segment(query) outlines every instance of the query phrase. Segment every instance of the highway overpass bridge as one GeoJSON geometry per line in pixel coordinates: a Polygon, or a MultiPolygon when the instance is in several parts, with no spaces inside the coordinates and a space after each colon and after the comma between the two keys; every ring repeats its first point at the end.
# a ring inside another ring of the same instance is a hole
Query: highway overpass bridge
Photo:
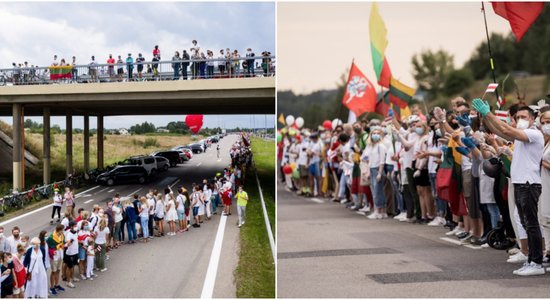
{"type": "Polygon", "coordinates": [[[97,151],[97,167],[103,167],[103,117],[121,115],[163,115],[198,114],[275,114],[275,77],[255,77],[249,78],[161,81],[106,83],[32,85],[8,86],[0,87],[0,116],[13,116],[13,189],[22,190],[23,177],[22,162],[23,122],[24,116],[42,116],[44,128],[43,155],[44,184],[50,183],[50,116],[66,116],[66,137],[67,141],[66,156],[67,175],[73,172],[72,161],[72,116],[84,116],[84,169],[89,170],[89,116],[97,117],[98,138],[97,151]]]}

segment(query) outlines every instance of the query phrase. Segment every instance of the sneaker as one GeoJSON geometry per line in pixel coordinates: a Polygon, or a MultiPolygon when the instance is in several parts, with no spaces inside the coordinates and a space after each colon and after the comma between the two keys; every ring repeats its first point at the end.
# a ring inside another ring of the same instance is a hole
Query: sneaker
{"type": "Polygon", "coordinates": [[[376,212],[373,213],[367,216],[367,219],[372,219],[370,220],[377,219],[378,219],[382,216],[376,212]]]}
{"type": "Polygon", "coordinates": [[[386,213],[380,215],[380,219],[387,219],[388,218],[388,214],[386,213]]]}
{"type": "Polygon", "coordinates": [[[459,238],[461,242],[461,244],[466,244],[470,243],[470,239],[472,238],[472,234],[468,232],[467,231],[466,235],[463,235],[463,238],[459,238]]]}
{"type": "Polygon", "coordinates": [[[480,238],[474,237],[473,236],[470,240],[470,243],[475,246],[481,246],[485,244],[486,244],[486,240],[480,238]]]}
{"type": "Polygon", "coordinates": [[[104,268],[100,270],[100,272],[104,272],[108,270],[107,268],[104,268]]]}
{"type": "Polygon", "coordinates": [[[441,226],[445,224],[445,220],[444,219],[440,217],[437,217],[432,220],[432,221],[427,224],[429,226],[441,226]]]}
{"type": "Polygon", "coordinates": [[[511,256],[516,254],[521,251],[520,250],[520,249],[516,247],[514,247],[512,248],[507,251],[510,256],[511,254],[511,256]]]}
{"type": "Polygon", "coordinates": [[[531,262],[530,264],[521,270],[520,270],[514,275],[525,276],[544,275],[545,273],[545,268],[541,265],[543,264],[536,264],[538,263],[531,262]]]}
{"type": "Polygon", "coordinates": [[[364,208],[359,209],[360,212],[369,212],[370,211],[370,207],[366,206],[362,207],[364,208]]]}
{"type": "Polygon", "coordinates": [[[238,228],[239,228],[243,225],[240,224],[238,224],[238,228]]]}
{"type": "Polygon", "coordinates": [[[54,296],[58,295],[58,294],[55,288],[50,288],[50,292],[52,296],[54,296]]]}
{"type": "Polygon", "coordinates": [[[88,278],[82,274],[80,274],[80,276],[82,280],[86,280],[88,278]]]}
{"type": "Polygon", "coordinates": [[[465,238],[466,237],[471,237],[471,236],[470,232],[463,231],[457,234],[455,234],[456,237],[461,240],[465,238]]]}
{"type": "Polygon", "coordinates": [[[507,261],[507,263],[519,263],[526,262],[528,259],[529,258],[525,255],[524,255],[521,251],[516,254],[509,257],[507,261]]]}
{"type": "Polygon", "coordinates": [[[59,285],[55,286],[55,289],[59,291],[63,292],[66,290],[64,288],[59,285]]]}
{"type": "Polygon", "coordinates": [[[462,227],[456,226],[454,229],[446,233],[445,234],[445,235],[450,236],[463,232],[465,231],[461,228],[462,227]]]}
{"type": "Polygon", "coordinates": [[[348,200],[346,199],[342,199],[341,201],[340,199],[340,204],[344,204],[348,202],[348,200]]]}
{"type": "Polygon", "coordinates": [[[72,282],[68,282],[67,285],[67,286],[71,288],[75,288],[75,286],[72,282]]]}
{"type": "Polygon", "coordinates": [[[95,280],[91,277],[88,279],[91,281],[95,280]]]}
{"type": "Polygon", "coordinates": [[[81,280],[77,278],[73,278],[72,282],[73,281],[74,282],[78,282],[81,280]]]}
{"type": "Polygon", "coordinates": [[[358,210],[358,207],[356,205],[354,205],[348,208],[351,210],[358,210]]]}
{"type": "Polygon", "coordinates": [[[403,212],[399,214],[396,216],[392,218],[398,220],[399,220],[405,217],[406,217],[406,213],[403,212]]]}
{"type": "Polygon", "coordinates": [[[524,262],[522,266],[521,268],[520,266],[520,268],[513,271],[513,274],[516,275],[517,275],[517,273],[521,271],[530,265],[529,264],[528,262],[524,262]]]}

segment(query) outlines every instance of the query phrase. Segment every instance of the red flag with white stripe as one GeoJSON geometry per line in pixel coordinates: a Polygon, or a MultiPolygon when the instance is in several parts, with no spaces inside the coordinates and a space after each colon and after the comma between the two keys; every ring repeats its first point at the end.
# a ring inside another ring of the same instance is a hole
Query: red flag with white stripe
{"type": "Polygon", "coordinates": [[[508,113],[508,111],[500,110],[495,110],[495,117],[502,121],[507,121],[508,113]]]}
{"type": "Polygon", "coordinates": [[[498,83],[490,83],[487,88],[485,92],[486,93],[491,93],[495,92],[496,88],[498,87],[498,83]]]}
{"type": "Polygon", "coordinates": [[[505,105],[506,101],[506,100],[499,95],[497,101],[497,105],[499,109],[505,105]]]}

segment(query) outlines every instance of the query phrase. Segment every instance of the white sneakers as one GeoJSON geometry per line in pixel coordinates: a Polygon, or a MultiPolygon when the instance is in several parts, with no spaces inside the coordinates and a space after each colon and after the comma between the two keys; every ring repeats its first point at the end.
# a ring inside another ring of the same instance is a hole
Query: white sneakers
{"type": "Polygon", "coordinates": [[[389,216],[385,213],[383,214],[377,213],[379,212],[375,212],[367,216],[367,219],[387,219],[388,217],[389,216]]]}
{"type": "Polygon", "coordinates": [[[518,263],[527,262],[528,258],[526,255],[524,255],[521,251],[517,253],[509,257],[509,258],[507,261],[507,263],[518,263]]]}
{"type": "Polygon", "coordinates": [[[370,211],[370,208],[366,205],[362,208],[358,210],[361,212],[365,212],[365,213],[370,211]]]}
{"type": "Polygon", "coordinates": [[[544,275],[545,273],[545,268],[541,265],[543,264],[537,264],[533,262],[529,263],[525,262],[523,266],[521,268],[514,271],[513,272],[514,275],[525,276],[544,275]]]}
{"type": "Polygon", "coordinates": [[[444,234],[448,236],[460,234],[462,232],[464,232],[463,228],[462,228],[458,226],[457,225],[454,229],[444,234]]]}
{"type": "Polygon", "coordinates": [[[444,218],[440,217],[435,217],[432,221],[427,224],[429,226],[440,226],[445,225],[446,222],[444,218]]]}
{"type": "Polygon", "coordinates": [[[406,219],[406,212],[401,212],[401,213],[393,218],[394,219],[401,221],[404,219],[406,219]]]}
{"type": "Polygon", "coordinates": [[[348,200],[346,199],[342,199],[341,201],[340,199],[340,204],[344,204],[348,202],[348,200]]]}

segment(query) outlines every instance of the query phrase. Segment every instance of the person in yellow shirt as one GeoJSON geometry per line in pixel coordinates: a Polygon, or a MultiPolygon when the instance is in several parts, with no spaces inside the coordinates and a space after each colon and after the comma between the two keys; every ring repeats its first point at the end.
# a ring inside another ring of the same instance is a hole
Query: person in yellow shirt
{"type": "Polygon", "coordinates": [[[237,200],[238,221],[238,226],[239,228],[243,225],[245,224],[244,218],[245,219],[246,206],[249,198],[248,199],[248,194],[244,191],[242,185],[238,186],[238,191],[236,196],[237,200]]]}

